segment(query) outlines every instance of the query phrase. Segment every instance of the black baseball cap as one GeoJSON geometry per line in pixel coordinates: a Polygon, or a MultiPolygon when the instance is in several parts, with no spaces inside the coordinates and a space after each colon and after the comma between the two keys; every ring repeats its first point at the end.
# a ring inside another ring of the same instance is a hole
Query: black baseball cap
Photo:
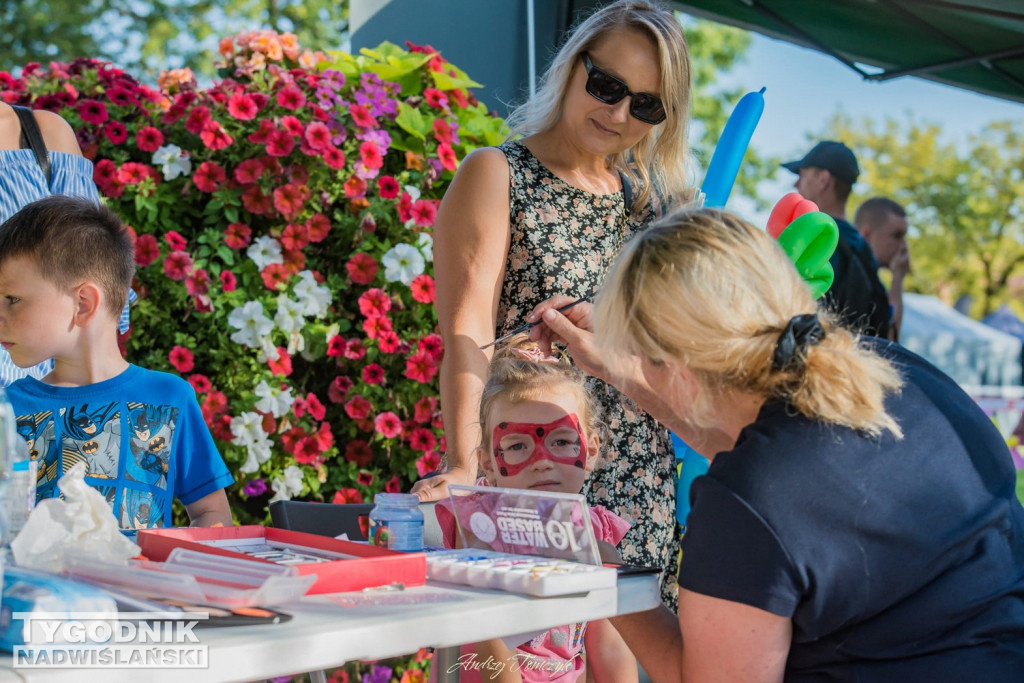
{"type": "Polygon", "coordinates": [[[782,164],[783,167],[797,174],[801,169],[812,167],[821,168],[827,170],[840,179],[852,185],[857,179],[859,175],[859,167],[854,153],[842,142],[829,140],[820,142],[811,149],[802,159],[782,164]]]}

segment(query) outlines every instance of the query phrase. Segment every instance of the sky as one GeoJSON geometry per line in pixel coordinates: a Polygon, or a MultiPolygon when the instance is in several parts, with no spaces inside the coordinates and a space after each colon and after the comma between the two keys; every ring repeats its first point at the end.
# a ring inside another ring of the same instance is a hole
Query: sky
{"type": "MultiPolygon", "coordinates": [[[[765,108],[750,144],[764,154],[781,156],[787,160],[801,158],[825,129],[826,123],[837,112],[843,111],[855,120],[870,116],[880,121],[887,117],[906,121],[908,114],[914,121],[935,123],[941,126],[943,139],[950,142],[965,141],[970,134],[978,132],[989,122],[1024,118],[1024,104],[994,98],[912,77],[905,77],[882,83],[866,82],[855,72],[829,56],[754,33],[746,62],[735,69],[728,82],[753,92],[765,85],[765,108]]],[[[782,169],[775,183],[764,182],[758,192],[767,200],[792,190],[793,174],[782,169]]],[[[748,202],[729,202],[729,208],[758,223],[767,218],[767,212],[757,212],[748,202]]]]}

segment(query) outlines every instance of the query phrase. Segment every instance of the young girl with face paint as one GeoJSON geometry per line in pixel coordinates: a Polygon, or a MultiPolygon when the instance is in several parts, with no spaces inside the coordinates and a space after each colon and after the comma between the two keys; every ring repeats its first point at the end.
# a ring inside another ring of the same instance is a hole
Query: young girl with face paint
{"type": "MultiPolygon", "coordinates": [[[[480,417],[484,441],[475,450],[483,476],[478,485],[580,494],[587,475],[599,460],[601,422],[585,384],[585,376],[565,359],[545,357],[525,334],[513,338],[506,347],[496,352],[482,395],[480,417]]],[[[603,621],[570,624],[550,630],[513,649],[500,640],[487,641],[463,647],[460,659],[461,681],[534,682],[567,682],[579,680],[629,682],[638,680],[637,662],[609,622],[603,621]]],[[[590,508],[591,521],[599,544],[617,545],[629,528],[628,523],[599,505],[590,508]]],[[[449,502],[443,500],[434,507],[447,547],[457,547],[457,526],[449,502]]]]}

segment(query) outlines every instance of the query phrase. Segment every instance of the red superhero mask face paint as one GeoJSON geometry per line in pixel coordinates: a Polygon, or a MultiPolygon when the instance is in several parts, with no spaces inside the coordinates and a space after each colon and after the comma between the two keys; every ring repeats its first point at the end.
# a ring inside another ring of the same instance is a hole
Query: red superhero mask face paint
{"type": "Polygon", "coordinates": [[[587,456],[587,445],[576,415],[570,414],[552,422],[546,423],[526,423],[502,422],[495,426],[492,437],[492,449],[498,470],[502,476],[514,476],[538,460],[548,460],[561,464],[569,464],[584,469],[587,456]]]}

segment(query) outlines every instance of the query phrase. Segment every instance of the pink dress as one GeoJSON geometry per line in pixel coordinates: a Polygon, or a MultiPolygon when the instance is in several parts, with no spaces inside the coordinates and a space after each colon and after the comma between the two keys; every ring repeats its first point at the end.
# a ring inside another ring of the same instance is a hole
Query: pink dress
{"type": "MultiPolygon", "coordinates": [[[[510,662],[500,662],[486,661],[477,656],[474,644],[462,646],[459,659],[461,681],[465,683],[481,683],[492,678],[499,667],[518,670],[524,683],[570,683],[578,680],[584,672],[583,650],[586,622],[579,622],[551,629],[517,647],[510,662]]],[[[593,506],[588,509],[596,538],[614,545],[618,544],[630,527],[626,521],[601,506],[593,506]]],[[[456,522],[449,498],[435,504],[434,509],[443,537],[445,547],[454,548],[457,531],[456,522]]]]}

